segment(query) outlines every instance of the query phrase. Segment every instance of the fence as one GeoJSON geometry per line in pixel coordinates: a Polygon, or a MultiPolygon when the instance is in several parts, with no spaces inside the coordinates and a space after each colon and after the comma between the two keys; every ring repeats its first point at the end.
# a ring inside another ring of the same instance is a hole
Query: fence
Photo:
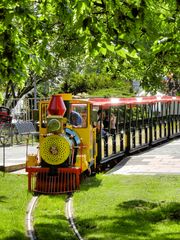
{"type": "Polygon", "coordinates": [[[20,119],[26,121],[38,121],[38,105],[41,100],[46,100],[49,98],[36,98],[38,99],[30,98],[24,98],[18,99],[20,98],[14,98],[16,99],[12,99],[10,106],[9,104],[4,107],[6,107],[10,108],[11,112],[11,114],[13,121],[19,120],[20,119]],[[37,109],[36,107],[37,105],[37,109]]]}

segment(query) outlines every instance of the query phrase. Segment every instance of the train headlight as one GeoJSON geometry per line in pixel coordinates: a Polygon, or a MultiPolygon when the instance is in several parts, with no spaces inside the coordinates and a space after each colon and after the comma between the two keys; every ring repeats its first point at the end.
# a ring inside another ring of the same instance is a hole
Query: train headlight
{"type": "Polygon", "coordinates": [[[56,119],[50,119],[48,122],[47,128],[48,132],[57,132],[61,130],[61,126],[60,121],[59,121],[56,119]]]}
{"type": "Polygon", "coordinates": [[[70,143],[66,137],[57,135],[50,135],[52,136],[47,136],[47,137],[43,139],[40,149],[40,155],[43,159],[43,160],[49,164],[54,165],[58,165],[64,162],[69,156],[71,152],[71,148],[70,143]]]}
{"type": "Polygon", "coordinates": [[[63,131],[63,124],[65,123],[66,119],[61,116],[55,116],[51,115],[47,117],[47,132],[50,133],[62,133],[63,131]]]}

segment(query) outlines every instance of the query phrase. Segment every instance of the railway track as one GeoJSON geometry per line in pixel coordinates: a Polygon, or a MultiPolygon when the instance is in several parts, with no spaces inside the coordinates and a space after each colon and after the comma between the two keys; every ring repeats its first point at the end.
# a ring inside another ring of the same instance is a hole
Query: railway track
{"type": "Polygon", "coordinates": [[[35,233],[33,225],[33,216],[32,216],[34,208],[35,208],[38,198],[38,196],[33,196],[30,202],[29,203],[26,213],[26,230],[27,236],[28,236],[30,240],[35,240],[37,239],[35,233]]]}
{"type": "MultiPolygon", "coordinates": [[[[32,240],[37,240],[37,239],[33,225],[33,211],[35,208],[38,200],[38,196],[33,196],[31,200],[28,205],[26,213],[26,233],[29,239],[32,240]]],[[[68,220],[73,231],[78,240],[83,240],[83,239],[79,233],[75,224],[73,216],[73,204],[72,195],[68,196],[67,199],[65,208],[65,212],[67,220],[68,220]]]]}
{"type": "Polygon", "coordinates": [[[72,228],[75,235],[77,236],[78,240],[83,240],[83,239],[80,234],[75,224],[73,216],[73,204],[72,195],[70,196],[68,196],[66,203],[66,216],[72,228]]]}

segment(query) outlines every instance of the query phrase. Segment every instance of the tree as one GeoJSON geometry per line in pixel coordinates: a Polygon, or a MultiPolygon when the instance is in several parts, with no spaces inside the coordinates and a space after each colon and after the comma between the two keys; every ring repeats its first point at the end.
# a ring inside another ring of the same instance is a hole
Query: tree
{"type": "Polygon", "coordinates": [[[71,44],[67,44],[72,40],[66,39],[69,38],[73,35],[72,31],[66,36],[66,25],[68,29],[71,23],[67,24],[69,18],[66,20],[61,20],[55,15],[61,13],[62,18],[62,13],[65,9],[65,6],[59,2],[53,1],[12,1],[14,0],[8,1],[4,0],[0,5],[0,19],[1,17],[0,31],[1,35],[0,40],[0,79],[1,89],[5,92],[4,97],[5,102],[11,98],[20,97],[30,91],[33,87],[34,80],[38,84],[45,81],[50,76],[56,76],[57,71],[49,71],[50,68],[54,69],[60,59],[69,57],[66,53],[72,51],[71,44]],[[55,6],[60,8],[55,13],[55,6]],[[64,36],[60,37],[63,32],[64,36]],[[70,49],[66,49],[67,46],[70,49]]]}
{"type": "Polygon", "coordinates": [[[180,5],[178,0],[161,0],[157,2],[156,0],[125,0],[121,1],[113,0],[88,0],[84,1],[76,0],[72,1],[68,0],[45,0],[41,1],[37,0],[30,1],[10,0],[2,0],[0,6],[0,77],[1,88],[5,93],[5,99],[22,96],[26,92],[33,88],[32,82],[36,80],[37,84],[44,83],[45,80],[60,78],[65,75],[61,72],[65,64],[68,66],[74,66],[73,71],[77,72],[78,66],[73,61],[81,61],[81,59],[93,58],[98,60],[109,75],[118,81],[118,78],[131,79],[140,79],[145,87],[153,90],[160,87],[162,76],[169,70],[174,71],[178,77],[179,71],[179,67],[178,62],[180,49],[179,48],[179,26],[180,16],[179,11],[180,5]]]}

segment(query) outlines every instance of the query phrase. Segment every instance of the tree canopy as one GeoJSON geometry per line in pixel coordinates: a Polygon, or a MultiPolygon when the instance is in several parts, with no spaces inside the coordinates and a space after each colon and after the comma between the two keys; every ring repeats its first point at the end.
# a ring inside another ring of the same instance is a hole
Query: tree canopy
{"type": "Polygon", "coordinates": [[[171,71],[179,77],[179,66],[178,62],[180,55],[179,33],[180,19],[180,2],[177,0],[125,0],[121,1],[115,0],[62,0],[26,0],[22,1],[18,0],[2,0],[0,5],[0,78],[1,92],[4,98],[19,97],[31,90],[34,82],[44,84],[50,80],[55,82],[58,78],[61,82],[71,76],[73,72],[81,75],[88,74],[88,66],[90,66],[89,71],[93,70],[97,77],[99,73],[106,74],[114,81],[118,82],[123,79],[128,80],[139,79],[145,88],[152,90],[161,87],[162,76],[171,71]]]}

